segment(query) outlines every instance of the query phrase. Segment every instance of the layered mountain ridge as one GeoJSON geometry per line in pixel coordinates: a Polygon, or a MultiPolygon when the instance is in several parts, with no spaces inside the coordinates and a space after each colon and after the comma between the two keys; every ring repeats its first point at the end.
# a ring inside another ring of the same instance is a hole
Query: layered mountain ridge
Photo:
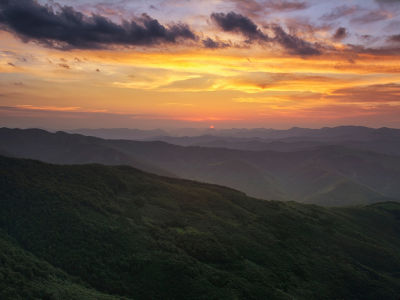
{"type": "Polygon", "coordinates": [[[0,151],[10,156],[39,159],[46,162],[64,164],[100,163],[110,165],[129,165],[159,175],[177,177],[228,186],[244,192],[250,196],[260,198],[318,204],[326,206],[339,206],[355,204],[365,204],[400,199],[400,157],[334,145],[289,152],[263,151],[244,151],[235,149],[179,146],[157,141],[150,142],[121,140],[107,140],[75,134],[68,134],[63,132],[51,133],[38,129],[23,130],[2,128],[0,132],[0,151]]]}

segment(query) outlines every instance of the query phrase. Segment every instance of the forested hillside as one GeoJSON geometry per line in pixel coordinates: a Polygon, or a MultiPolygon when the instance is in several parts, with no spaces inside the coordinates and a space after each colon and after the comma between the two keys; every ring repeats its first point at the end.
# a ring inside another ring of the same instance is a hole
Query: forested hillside
{"type": "Polygon", "coordinates": [[[0,299],[7,299],[397,299],[400,292],[400,204],[387,203],[353,207],[327,208],[290,202],[265,201],[247,197],[242,193],[225,187],[154,175],[127,166],[81,165],[52,165],[38,161],[0,157],[0,299]]]}

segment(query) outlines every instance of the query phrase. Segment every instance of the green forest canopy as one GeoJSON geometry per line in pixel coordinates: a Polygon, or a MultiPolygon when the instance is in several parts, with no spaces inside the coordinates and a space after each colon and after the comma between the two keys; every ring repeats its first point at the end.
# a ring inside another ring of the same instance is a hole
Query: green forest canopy
{"type": "Polygon", "coordinates": [[[158,176],[125,166],[81,165],[53,165],[31,160],[0,157],[0,299],[397,299],[400,292],[400,204],[387,203],[353,207],[327,208],[290,202],[267,201],[251,198],[240,192],[225,187],[186,180],[158,176]]]}

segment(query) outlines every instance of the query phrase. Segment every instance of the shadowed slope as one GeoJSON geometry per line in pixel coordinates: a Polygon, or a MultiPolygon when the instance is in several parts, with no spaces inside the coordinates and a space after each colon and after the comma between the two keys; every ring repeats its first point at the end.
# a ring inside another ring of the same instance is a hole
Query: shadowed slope
{"type": "Polygon", "coordinates": [[[98,299],[120,299],[123,295],[130,299],[358,299],[397,299],[400,292],[400,209],[399,204],[365,206],[342,208],[326,208],[289,202],[263,201],[250,198],[239,192],[224,187],[153,175],[125,166],[80,165],[68,166],[51,165],[36,161],[0,157],[0,277],[0,296],[5,299],[28,299],[26,295],[45,298],[34,293],[48,293],[47,299],[93,299],[98,292],[98,299]]]}
{"type": "MultiPolygon", "coordinates": [[[[338,181],[347,181],[347,187],[354,191],[360,190],[360,198],[352,202],[353,195],[342,193],[335,195],[336,189],[331,189],[330,196],[336,198],[334,202],[338,205],[359,204],[361,199],[366,204],[376,201],[395,199],[400,199],[400,158],[337,146],[333,146],[307,151],[290,152],[290,153],[270,151],[257,152],[233,150],[220,148],[185,147],[175,146],[160,142],[137,142],[115,141],[114,146],[133,153],[138,156],[154,161],[182,177],[216,183],[239,189],[251,196],[267,199],[272,199],[285,200],[292,199],[301,202],[303,198],[322,191],[327,188],[327,184],[334,184],[338,181]],[[326,177],[321,180],[305,175],[312,172],[316,167],[323,171],[331,180],[326,181],[326,177]],[[295,191],[296,187],[302,189],[305,193],[301,198],[294,195],[300,191],[295,191]],[[297,184],[295,178],[301,181],[297,184]]],[[[319,197],[313,197],[312,203],[319,204],[319,197]]]]}

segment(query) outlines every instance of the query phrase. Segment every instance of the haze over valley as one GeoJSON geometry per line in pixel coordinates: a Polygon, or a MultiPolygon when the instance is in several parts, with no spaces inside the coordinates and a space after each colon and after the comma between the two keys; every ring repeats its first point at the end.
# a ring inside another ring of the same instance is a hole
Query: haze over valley
{"type": "MultiPolygon", "coordinates": [[[[339,206],[359,204],[367,204],[384,201],[400,200],[400,157],[386,154],[386,150],[382,146],[381,153],[345,147],[357,141],[345,140],[344,146],[335,142],[309,145],[290,151],[277,151],[273,150],[257,151],[230,149],[219,147],[201,147],[196,143],[196,139],[209,138],[213,136],[203,136],[188,138],[174,138],[174,141],[189,140],[198,146],[180,146],[158,141],[150,141],[108,140],[87,136],[62,132],[50,133],[44,130],[32,129],[22,130],[4,128],[0,130],[1,151],[15,157],[39,159],[49,163],[68,164],[101,163],[111,165],[125,164],[160,175],[177,177],[227,186],[241,191],[252,197],[268,200],[294,201],[329,206],[339,206]]],[[[368,140],[367,145],[379,144],[382,139],[397,140],[400,130],[375,130],[367,128],[349,127],[320,130],[345,133],[344,137],[334,134],[323,137],[334,141],[354,136],[361,140],[368,140]],[[363,136],[359,134],[360,129],[367,132],[363,136]]],[[[313,130],[315,136],[321,136],[321,132],[313,130]]],[[[291,138],[285,130],[281,135],[291,138]]],[[[253,142],[239,142],[247,144],[253,142]]]]}

